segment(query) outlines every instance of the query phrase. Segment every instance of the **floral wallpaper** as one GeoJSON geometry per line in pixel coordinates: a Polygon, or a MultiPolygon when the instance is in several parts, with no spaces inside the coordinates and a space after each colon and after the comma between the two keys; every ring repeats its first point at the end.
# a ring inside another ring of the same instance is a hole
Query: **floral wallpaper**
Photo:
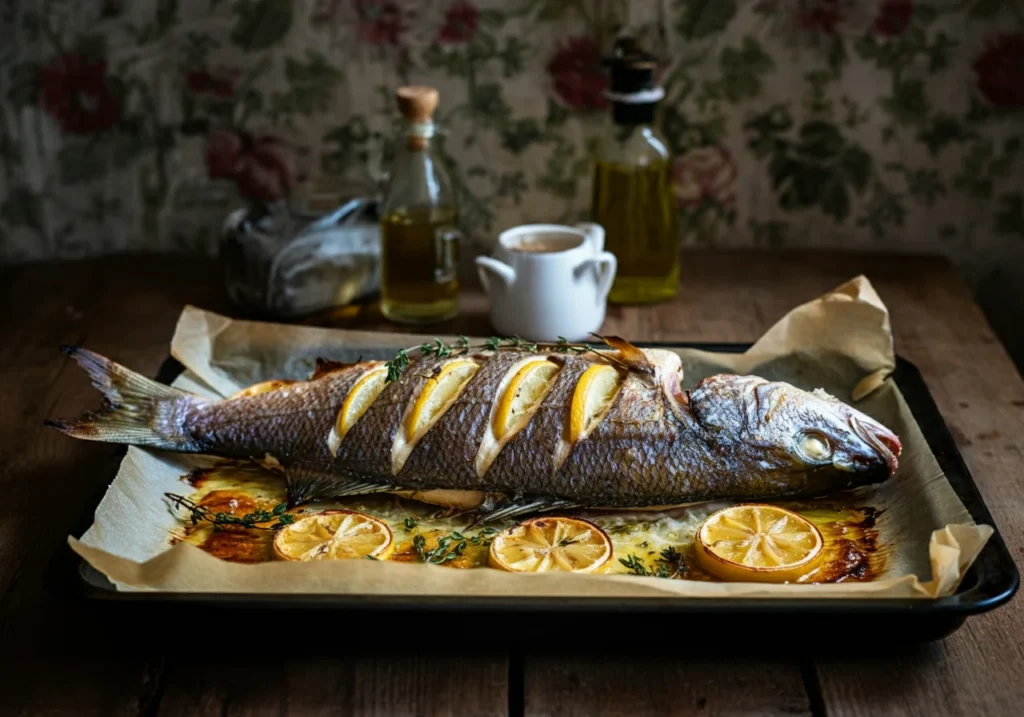
{"type": "Polygon", "coordinates": [[[0,47],[0,260],[13,261],[129,250],[214,251],[226,213],[248,201],[321,202],[342,192],[373,191],[390,155],[395,127],[394,88],[407,82],[438,86],[442,150],[453,165],[464,228],[485,245],[503,228],[520,222],[573,220],[586,216],[589,199],[589,147],[608,119],[607,82],[597,63],[620,29],[631,31],[665,59],[661,77],[667,92],[658,121],[675,157],[675,189],[686,243],[722,246],[828,246],[945,252],[956,259],[976,285],[990,280],[1016,286],[1024,267],[1024,0],[370,0],[4,0],[0,12],[6,40],[0,47]]]}

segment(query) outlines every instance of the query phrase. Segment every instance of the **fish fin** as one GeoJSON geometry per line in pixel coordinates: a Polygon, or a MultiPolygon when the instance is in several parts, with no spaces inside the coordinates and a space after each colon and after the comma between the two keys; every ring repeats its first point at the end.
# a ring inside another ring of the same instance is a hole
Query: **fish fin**
{"type": "Polygon", "coordinates": [[[577,508],[582,507],[580,504],[558,499],[541,498],[527,502],[513,502],[495,505],[494,503],[485,503],[467,529],[478,525],[516,517],[532,513],[546,512],[552,510],[577,508]]]}
{"type": "Polygon", "coordinates": [[[395,490],[396,486],[389,484],[368,482],[358,479],[348,479],[320,471],[290,467],[283,469],[287,482],[288,503],[290,507],[311,501],[387,492],[395,490]]]}
{"type": "Polygon", "coordinates": [[[352,367],[362,363],[362,356],[354,362],[349,363],[318,357],[316,359],[316,366],[314,372],[310,375],[309,380],[314,381],[332,373],[352,367]]]}
{"type": "Polygon", "coordinates": [[[594,333],[595,337],[600,339],[618,352],[618,359],[632,371],[654,377],[656,373],[656,369],[643,351],[626,340],[616,336],[604,336],[594,333]]]}
{"type": "Polygon", "coordinates": [[[79,439],[153,447],[182,452],[196,452],[201,446],[180,426],[184,408],[209,402],[207,400],[142,376],[96,353],[78,347],[62,346],[62,351],[74,359],[88,374],[94,387],[102,393],[105,407],[99,411],[86,413],[76,421],[48,420],[43,424],[79,439]]]}

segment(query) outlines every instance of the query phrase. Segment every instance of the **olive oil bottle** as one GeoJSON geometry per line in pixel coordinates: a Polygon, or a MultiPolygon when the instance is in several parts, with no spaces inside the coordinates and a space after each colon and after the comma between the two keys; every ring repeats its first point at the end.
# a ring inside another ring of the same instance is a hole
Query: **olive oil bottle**
{"type": "Polygon", "coordinates": [[[630,38],[618,40],[611,61],[611,97],[613,104],[610,129],[598,146],[593,179],[592,220],[605,228],[607,250],[616,255],[618,267],[608,301],[620,304],[656,303],[672,299],[678,291],[680,264],[680,245],[672,187],[669,150],[654,125],[655,110],[664,93],[653,84],[656,58],[639,50],[630,38]]]}
{"type": "Polygon", "coordinates": [[[458,253],[460,236],[457,227],[458,214],[454,191],[444,163],[431,142],[436,130],[431,117],[438,103],[438,93],[434,88],[411,86],[397,90],[398,105],[404,119],[381,210],[381,310],[385,317],[398,323],[423,324],[447,320],[458,312],[458,253]]]}

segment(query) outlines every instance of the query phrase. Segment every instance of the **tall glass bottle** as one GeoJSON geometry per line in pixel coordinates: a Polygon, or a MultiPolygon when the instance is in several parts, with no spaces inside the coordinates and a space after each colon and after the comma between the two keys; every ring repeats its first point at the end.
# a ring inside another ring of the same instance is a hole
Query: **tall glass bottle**
{"type": "Polygon", "coordinates": [[[403,121],[381,209],[381,309],[385,317],[396,322],[411,324],[432,323],[450,318],[457,314],[459,233],[457,229],[457,204],[451,181],[443,162],[432,142],[435,131],[432,115],[438,103],[438,92],[431,87],[410,86],[399,88],[396,94],[403,121]]]}
{"type": "Polygon", "coordinates": [[[612,109],[610,127],[598,145],[593,181],[592,220],[605,228],[606,249],[616,255],[618,267],[608,301],[619,304],[658,303],[672,298],[677,294],[680,265],[680,245],[671,180],[670,155],[665,142],[655,126],[655,111],[663,93],[654,83],[655,57],[639,50],[630,38],[617,40],[614,54],[610,61],[612,109]]]}

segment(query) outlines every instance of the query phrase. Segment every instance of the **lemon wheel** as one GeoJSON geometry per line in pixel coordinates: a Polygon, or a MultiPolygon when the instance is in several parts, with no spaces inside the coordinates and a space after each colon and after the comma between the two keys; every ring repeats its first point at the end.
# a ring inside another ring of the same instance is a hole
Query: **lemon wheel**
{"type": "Polygon", "coordinates": [[[343,438],[352,427],[374,402],[386,386],[387,369],[382,366],[368,371],[359,378],[349,391],[338,414],[335,429],[339,439],[343,438]]]}
{"type": "Polygon", "coordinates": [[[766,504],[741,504],[722,509],[707,517],[696,532],[695,546],[698,565],[710,575],[729,581],[750,582],[795,582],[812,570],[823,550],[823,539],[819,530],[809,521],[793,511],[766,504]]]}
{"type": "Polygon", "coordinates": [[[392,532],[386,523],[372,516],[349,510],[328,510],[301,519],[279,530],[274,537],[273,545],[275,556],[279,559],[293,561],[331,560],[361,558],[387,559],[394,550],[394,540],[392,532]]]}
{"type": "Polygon", "coordinates": [[[615,368],[607,364],[595,363],[582,374],[574,390],[570,411],[569,440],[574,443],[585,437],[609,410],[623,379],[615,368]]]}
{"type": "Polygon", "coordinates": [[[547,572],[558,571],[578,573],[592,573],[604,567],[611,559],[613,550],[611,541],[605,532],[590,522],[578,519],[562,517],[540,517],[522,522],[498,535],[492,541],[489,553],[489,563],[491,567],[511,572],[547,572]]]}
{"type": "Polygon", "coordinates": [[[518,369],[498,403],[493,422],[493,432],[498,440],[522,428],[531,410],[539,404],[549,389],[554,378],[559,370],[559,365],[543,358],[526,363],[518,369]]]}
{"type": "Polygon", "coordinates": [[[444,365],[438,375],[427,380],[408,417],[405,426],[406,440],[417,441],[455,400],[469,381],[479,368],[478,364],[468,359],[457,359],[444,365]]]}

